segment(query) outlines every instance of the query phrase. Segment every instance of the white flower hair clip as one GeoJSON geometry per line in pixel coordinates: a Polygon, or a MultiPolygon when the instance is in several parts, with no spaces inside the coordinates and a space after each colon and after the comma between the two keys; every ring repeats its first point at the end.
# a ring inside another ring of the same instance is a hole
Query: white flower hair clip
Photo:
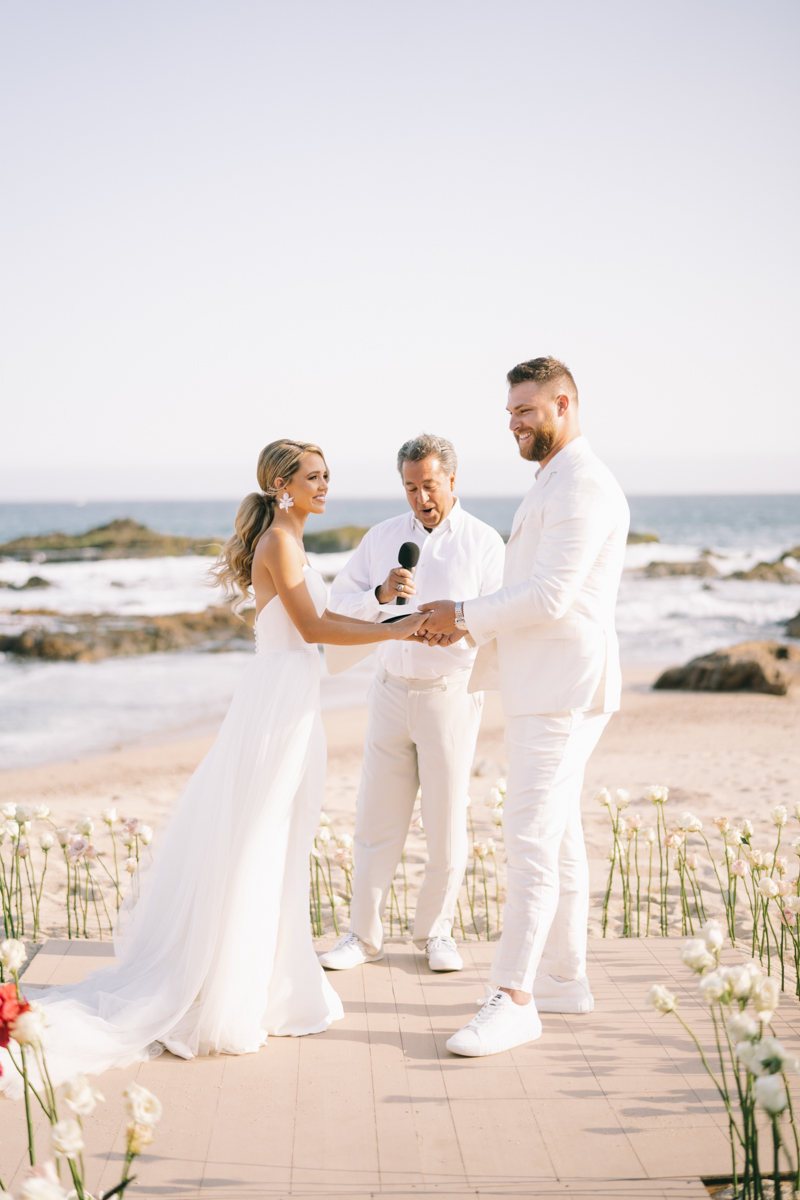
{"type": "Polygon", "coordinates": [[[287,511],[294,506],[294,501],[288,492],[285,490],[279,504],[280,509],[287,511]]]}

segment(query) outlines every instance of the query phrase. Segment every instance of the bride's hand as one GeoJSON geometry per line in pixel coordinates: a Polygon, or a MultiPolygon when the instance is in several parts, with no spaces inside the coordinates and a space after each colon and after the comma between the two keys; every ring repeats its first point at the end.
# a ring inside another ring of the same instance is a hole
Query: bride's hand
{"type": "Polygon", "coordinates": [[[423,613],[413,613],[399,621],[393,621],[391,624],[392,635],[395,640],[404,640],[414,636],[424,623],[427,614],[423,613]]]}

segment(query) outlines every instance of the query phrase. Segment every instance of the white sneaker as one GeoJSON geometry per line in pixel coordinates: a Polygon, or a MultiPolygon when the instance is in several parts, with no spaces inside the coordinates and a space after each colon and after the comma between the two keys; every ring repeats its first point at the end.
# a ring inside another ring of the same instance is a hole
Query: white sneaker
{"type": "Polygon", "coordinates": [[[538,1011],[552,1013],[575,1014],[583,1014],[591,1012],[594,1007],[594,1000],[587,977],[583,975],[574,980],[564,980],[548,975],[536,975],[533,986],[533,995],[538,1011]]]}
{"type": "Polygon", "coordinates": [[[426,953],[431,971],[444,972],[459,971],[463,969],[463,961],[457,950],[454,938],[447,936],[436,936],[428,939],[426,947],[426,953]]]}
{"type": "Polygon", "coordinates": [[[370,954],[361,940],[352,931],[342,935],[331,950],[318,955],[319,962],[325,968],[331,970],[338,970],[349,969],[370,962],[378,961],[386,955],[384,947],[377,954],[370,954]]]}
{"type": "Polygon", "coordinates": [[[537,1039],[542,1035],[542,1028],[535,1001],[531,1000],[527,1005],[517,1005],[508,993],[500,990],[494,990],[486,986],[487,997],[476,1017],[450,1038],[446,1044],[448,1051],[464,1056],[483,1056],[502,1052],[537,1039]]]}

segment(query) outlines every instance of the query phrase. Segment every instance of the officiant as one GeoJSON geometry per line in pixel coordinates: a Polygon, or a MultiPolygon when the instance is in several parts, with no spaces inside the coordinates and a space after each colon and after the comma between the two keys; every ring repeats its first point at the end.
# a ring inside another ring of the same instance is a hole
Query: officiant
{"type": "MultiPolygon", "coordinates": [[[[469,780],[483,704],[483,693],[468,694],[467,687],[476,651],[463,639],[449,647],[430,646],[422,642],[396,641],[379,643],[376,675],[369,694],[369,716],[355,824],[353,893],[349,931],[319,960],[326,969],[345,969],[384,957],[382,920],[390,888],[404,848],[417,792],[421,786],[421,813],[429,855],[416,909],[412,941],[426,953],[432,971],[460,970],[463,964],[452,935],[456,902],[465,871],[468,852],[466,813],[469,780]]],[[[419,604],[447,595],[488,595],[502,586],[504,545],[499,533],[464,510],[455,493],[457,458],[453,445],[444,438],[423,434],[402,445],[396,459],[410,511],[372,527],[332,585],[329,608],[340,615],[375,621],[415,611],[419,604]]]]}

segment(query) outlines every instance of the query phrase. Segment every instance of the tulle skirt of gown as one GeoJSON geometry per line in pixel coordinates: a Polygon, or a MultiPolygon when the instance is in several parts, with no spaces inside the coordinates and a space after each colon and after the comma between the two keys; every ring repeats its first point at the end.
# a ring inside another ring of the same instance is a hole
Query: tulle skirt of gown
{"type": "MultiPolygon", "coordinates": [[[[270,1034],[282,1036],[321,1032],[343,1015],[341,1002],[324,975],[313,948],[309,917],[309,856],[319,816],[326,763],[325,739],[319,711],[319,654],[296,635],[278,601],[274,602],[261,638],[263,610],[257,627],[262,645],[241,680],[217,740],[157,832],[152,860],[134,875],[114,939],[118,965],[93,972],[82,982],[34,994],[47,1008],[45,1052],[54,1084],[77,1072],[97,1073],[151,1057],[164,1047],[181,1056],[256,1052],[270,1034]]],[[[9,1095],[21,1094],[19,1075],[6,1060],[0,1084],[9,1095]]],[[[307,580],[313,595],[325,586],[316,575],[307,580]]]]}

